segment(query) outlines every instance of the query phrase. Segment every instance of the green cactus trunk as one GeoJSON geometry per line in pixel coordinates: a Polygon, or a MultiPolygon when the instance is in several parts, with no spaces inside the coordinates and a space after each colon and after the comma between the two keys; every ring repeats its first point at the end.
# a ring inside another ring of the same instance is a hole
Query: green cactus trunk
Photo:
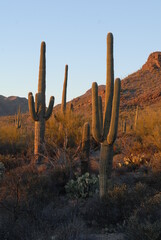
{"type": "Polygon", "coordinates": [[[35,96],[35,105],[33,96],[31,92],[28,94],[29,110],[30,114],[32,118],[35,122],[35,132],[34,149],[35,161],[40,164],[42,162],[44,151],[44,145],[45,125],[45,121],[49,119],[52,113],[52,111],[54,103],[54,97],[51,97],[50,100],[48,108],[46,109],[45,99],[46,79],[46,57],[45,55],[46,51],[46,47],[45,42],[42,42],[41,45],[40,56],[39,75],[38,88],[38,92],[35,96]]]}
{"type": "Polygon", "coordinates": [[[35,160],[39,163],[40,163],[42,158],[42,154],[44,153],[44,145],[43,147],[44,142],[45,128],[45,121],[44,119],[40,119],[40,121],[35,121],[35,133],[34,146],[34,150],[35,160]]]}
{"type": "Polygon", "coordinates": [[[112,169],[113,155],[113,144],[116,138],[118,125],[119,111],[120,93],[121,83],[119,78],[116,79],[114,85],[114,80],[113,57],[113,35],[110,33],[108,33],[107,38],[107,63],[106,86],[106,94],[105,101],[104,118],[102,121],[102,108],[101,99],[98,95],[98,87],[97,83],[92,83],[92,133],[95,140],[101,143],[100,158],[99,170],[100,172],[99,176],[100,178],[100,199],[106,197],[108,189],[108,180],[111,176],[112,169]]]}
{"type": "Polygon", "coordinates": [[[99,178],[100,194],[100,198],[102,198],[106,197],[109,181],[109,180],[111,176],[113,160],[113,145],[109,145],[106,141],[103,143],[101,143],[100,159],[99,168],[99,178]]]}

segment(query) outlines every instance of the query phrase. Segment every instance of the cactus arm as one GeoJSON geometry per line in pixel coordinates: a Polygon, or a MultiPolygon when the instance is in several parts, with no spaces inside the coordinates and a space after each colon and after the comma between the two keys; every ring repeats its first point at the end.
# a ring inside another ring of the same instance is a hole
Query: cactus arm
{"type": "Polygon", "coordinates": [[[103,118],[102,105],[102,97],[100,96],[98,96],[98,101],[99,115],[99,122],[101,134],[102,136],[103,124],[103,118]]]}
{"type": "Polygon", "coordinates": [[[38,93],[36,93],[35,96],[35,113],[38,113],[38,93]]]}
{"type": "Polygon", "coordinates": [[[121,82],[119,78],[118,77],[115,81],[114,90],[114,96],[112,108],[112,114],[110,126],[109,132],[107,137],[107,141],[109,145],[112,145],[114,142],[116,138],[117,134],[118,125],[119,113],[120,94],[121,84],[121,82]]]}
{"type": "Polygon", "coordinates": [[[112,108],[113,93],[114,79],[114,72],[113,55],[113,37],[112,33],[108,33],[107,36],[107,55],[106,78],[106,87],[105,104],[104,116],[103,125],[103,135],[106,140],[107,135],[109,131],[110,125],[111,116],[112,108]]]}
{"type": "Polygon", "coordinates": [[[94,138],[97,142],[101,142],[102,140],[102,138],[100,130],[99,114],[98,103],[98,86],[96,82],[93,82],[92,87],[92,133],[94,138]]]}
{"type": "Polygon", "coordinates": [[[34,121],[38,121],[38,117],[35,111],[34,100],[33,96],[31,92],[29,92],[28,97],[28,101],[29,111],[31,116],[34,121]]]}
{"type": "Polygon", "coordinates": [[[68,65],[65,65],[65,70],[64,81],[63,88],[62,99],[61,110],[63,114],[66,110],[66,101],[67,89],[67,85],[68,71],[68,65]]]}
{"type": "Polygon", "coordinates": [[[50,98],[49,105],[46,111],[45,116],[45,120],[48,120],[50,117],[51,116],[54,104],[54,98],[52,95],[50,98]]]}

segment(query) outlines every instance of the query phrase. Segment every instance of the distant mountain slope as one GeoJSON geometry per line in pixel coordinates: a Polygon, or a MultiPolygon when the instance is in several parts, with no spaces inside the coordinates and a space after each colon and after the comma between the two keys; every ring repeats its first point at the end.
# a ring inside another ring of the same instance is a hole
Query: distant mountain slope
{"type": "Polygon", "coordinates": [[[0,116],[15,115],[13,114],[17,113],[17,111],[20,105],[21,111],[23,113],[24,113],[28,111],[28,100],[25,98],[18,97],[14,96],[7,97],[0,95],[0,116]]]}
{"type": "MultiPolygon", "coordinates": [[[[146,63],[142,67],[141,69],[121,80],[121,88],[120,109],[121,111],[125,111],[129,109],[135,109],[137,105],[141,107],[152,106],[161,107],[161,52],[153,52],[149,57],[146,63]]],[[[73,104],[75,111],[79,112],[84,114],[91,115],[92,105],[92,93],[90,88],[85,94],[76,98],[71,101],[73,104]]],[[[99,85],[99,93],[102,97],[103,104],[104,106],[105,94],[105,85],[99,85]]],[[[67,105],[68,106],[69,102],[67,105]]]]}
{"type": "MultiPolygon", "coordinates": [[[[121,89],[120,110],[122,112],[130,110],[135,109],[137,105],[143,108],[147,106],[161,107],[161,52],[155,52],[150,54],[147,61],[141,68],[141,69],[121,80],[121,89]]],[[[0,96],[0,116],[11,115],[16,113],[20,104],[21,109],[24,113],[28,111],[28,102],[26,98],[15,97],[13,96],[7,98],[3,96],[0,96]]],[[[74,111],[85,115],[89,118],[91,117],[92,107],[92,93],[90,88],[86,93],[78,97],[67,103],[67,109],[72,101],[74,107],[74,111]]],[[[99,85],[99,93],[102,97],[103,104],[104,106],[105,94],[105,85],[99,85]]],[[[55,113],[60,108],[60,104],[53,108],[55,113]]]]}

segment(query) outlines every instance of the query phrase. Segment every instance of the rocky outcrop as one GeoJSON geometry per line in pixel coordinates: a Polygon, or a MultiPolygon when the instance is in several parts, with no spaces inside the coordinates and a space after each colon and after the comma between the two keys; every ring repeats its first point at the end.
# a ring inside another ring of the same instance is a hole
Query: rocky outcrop
{"type": "Polygon", "coordinates": [[[145,70],[152,72],[161,68],[161,52],[157,51],[159,52],[154,52],[150,54],[146,63],[142,66],[142,70],[144,71],[145,70]]]}

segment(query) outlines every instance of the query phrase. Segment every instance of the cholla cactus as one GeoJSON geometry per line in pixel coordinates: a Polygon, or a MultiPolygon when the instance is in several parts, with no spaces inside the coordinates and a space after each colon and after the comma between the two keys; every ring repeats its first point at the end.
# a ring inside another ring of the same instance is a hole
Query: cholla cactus
{"type": "Polygon", "coordinates": [[[81,160],[81,173],[84,174],[89,171],[89,161],[90,145],[90,126],[88,122],[86,122],[83,127],[82,142],[82,148],[83,156],[81,160]]]}
{"type": "Polygon", "coordinates": [[[21,128],[21,120],[22,122],[21,112],[20,105],[18,111],[17,115],[15,115],[15,125],[17,129],[21,128]]]}
{"type": "Polygon", "coordinates": [[[4,174],[5,170],[4,164],[1,162],[0,163],[0,181],[2,179],[4,174]]]}
{"type": "Polygon", "coordinates": [[[113,144],[116,138],[118,125],[119,111],[120,93],[121,83],[119,78],[116,79],[114,85],[114,80],[113,57],[113,37],[112,33],[108,33],[107,38],[107,63],[106,86],[105,106],[104,113],[104,119],[103,116],[101,108],[102,108],[101,99],[98,95],[98,85],[94,82],[92,85],[92,134],[96,141],[101,143],[100,159],[99,172],[100,198],[104,198],[106,196],[108,188],[108,180],[111,176],[112,167],[113,161],[113,144]]]}
{"type": "Polygon", "coordinates": [[[64,113],[65,113],[66,109],[66,101],[67,89],[67,85],[68,71],[68,65],[65,65],[65,72],[64,79],[63,90],[62,97],[61,112],[64,113]]]}
{"type": "Polygon", "coordinates": [[[47,110],[46,109],[45,98],[46,78],[46,56],[45,58],[46,47],[45,42],[42,42],[41,44],[40,59],[39,72],[38,89],[38,93],[36,93],[35,98],[35,105],[33,96],[31,92],[28,95],[29,111],[32,118],[35,122],[35,132],[34,149],[35,159],[37,163],[41,163],[43,151],[44,138],[45,130],[45,121],[49,119],[52,113],[54,102],[54,96],[50,97],[50,101],[47,110]]]}

